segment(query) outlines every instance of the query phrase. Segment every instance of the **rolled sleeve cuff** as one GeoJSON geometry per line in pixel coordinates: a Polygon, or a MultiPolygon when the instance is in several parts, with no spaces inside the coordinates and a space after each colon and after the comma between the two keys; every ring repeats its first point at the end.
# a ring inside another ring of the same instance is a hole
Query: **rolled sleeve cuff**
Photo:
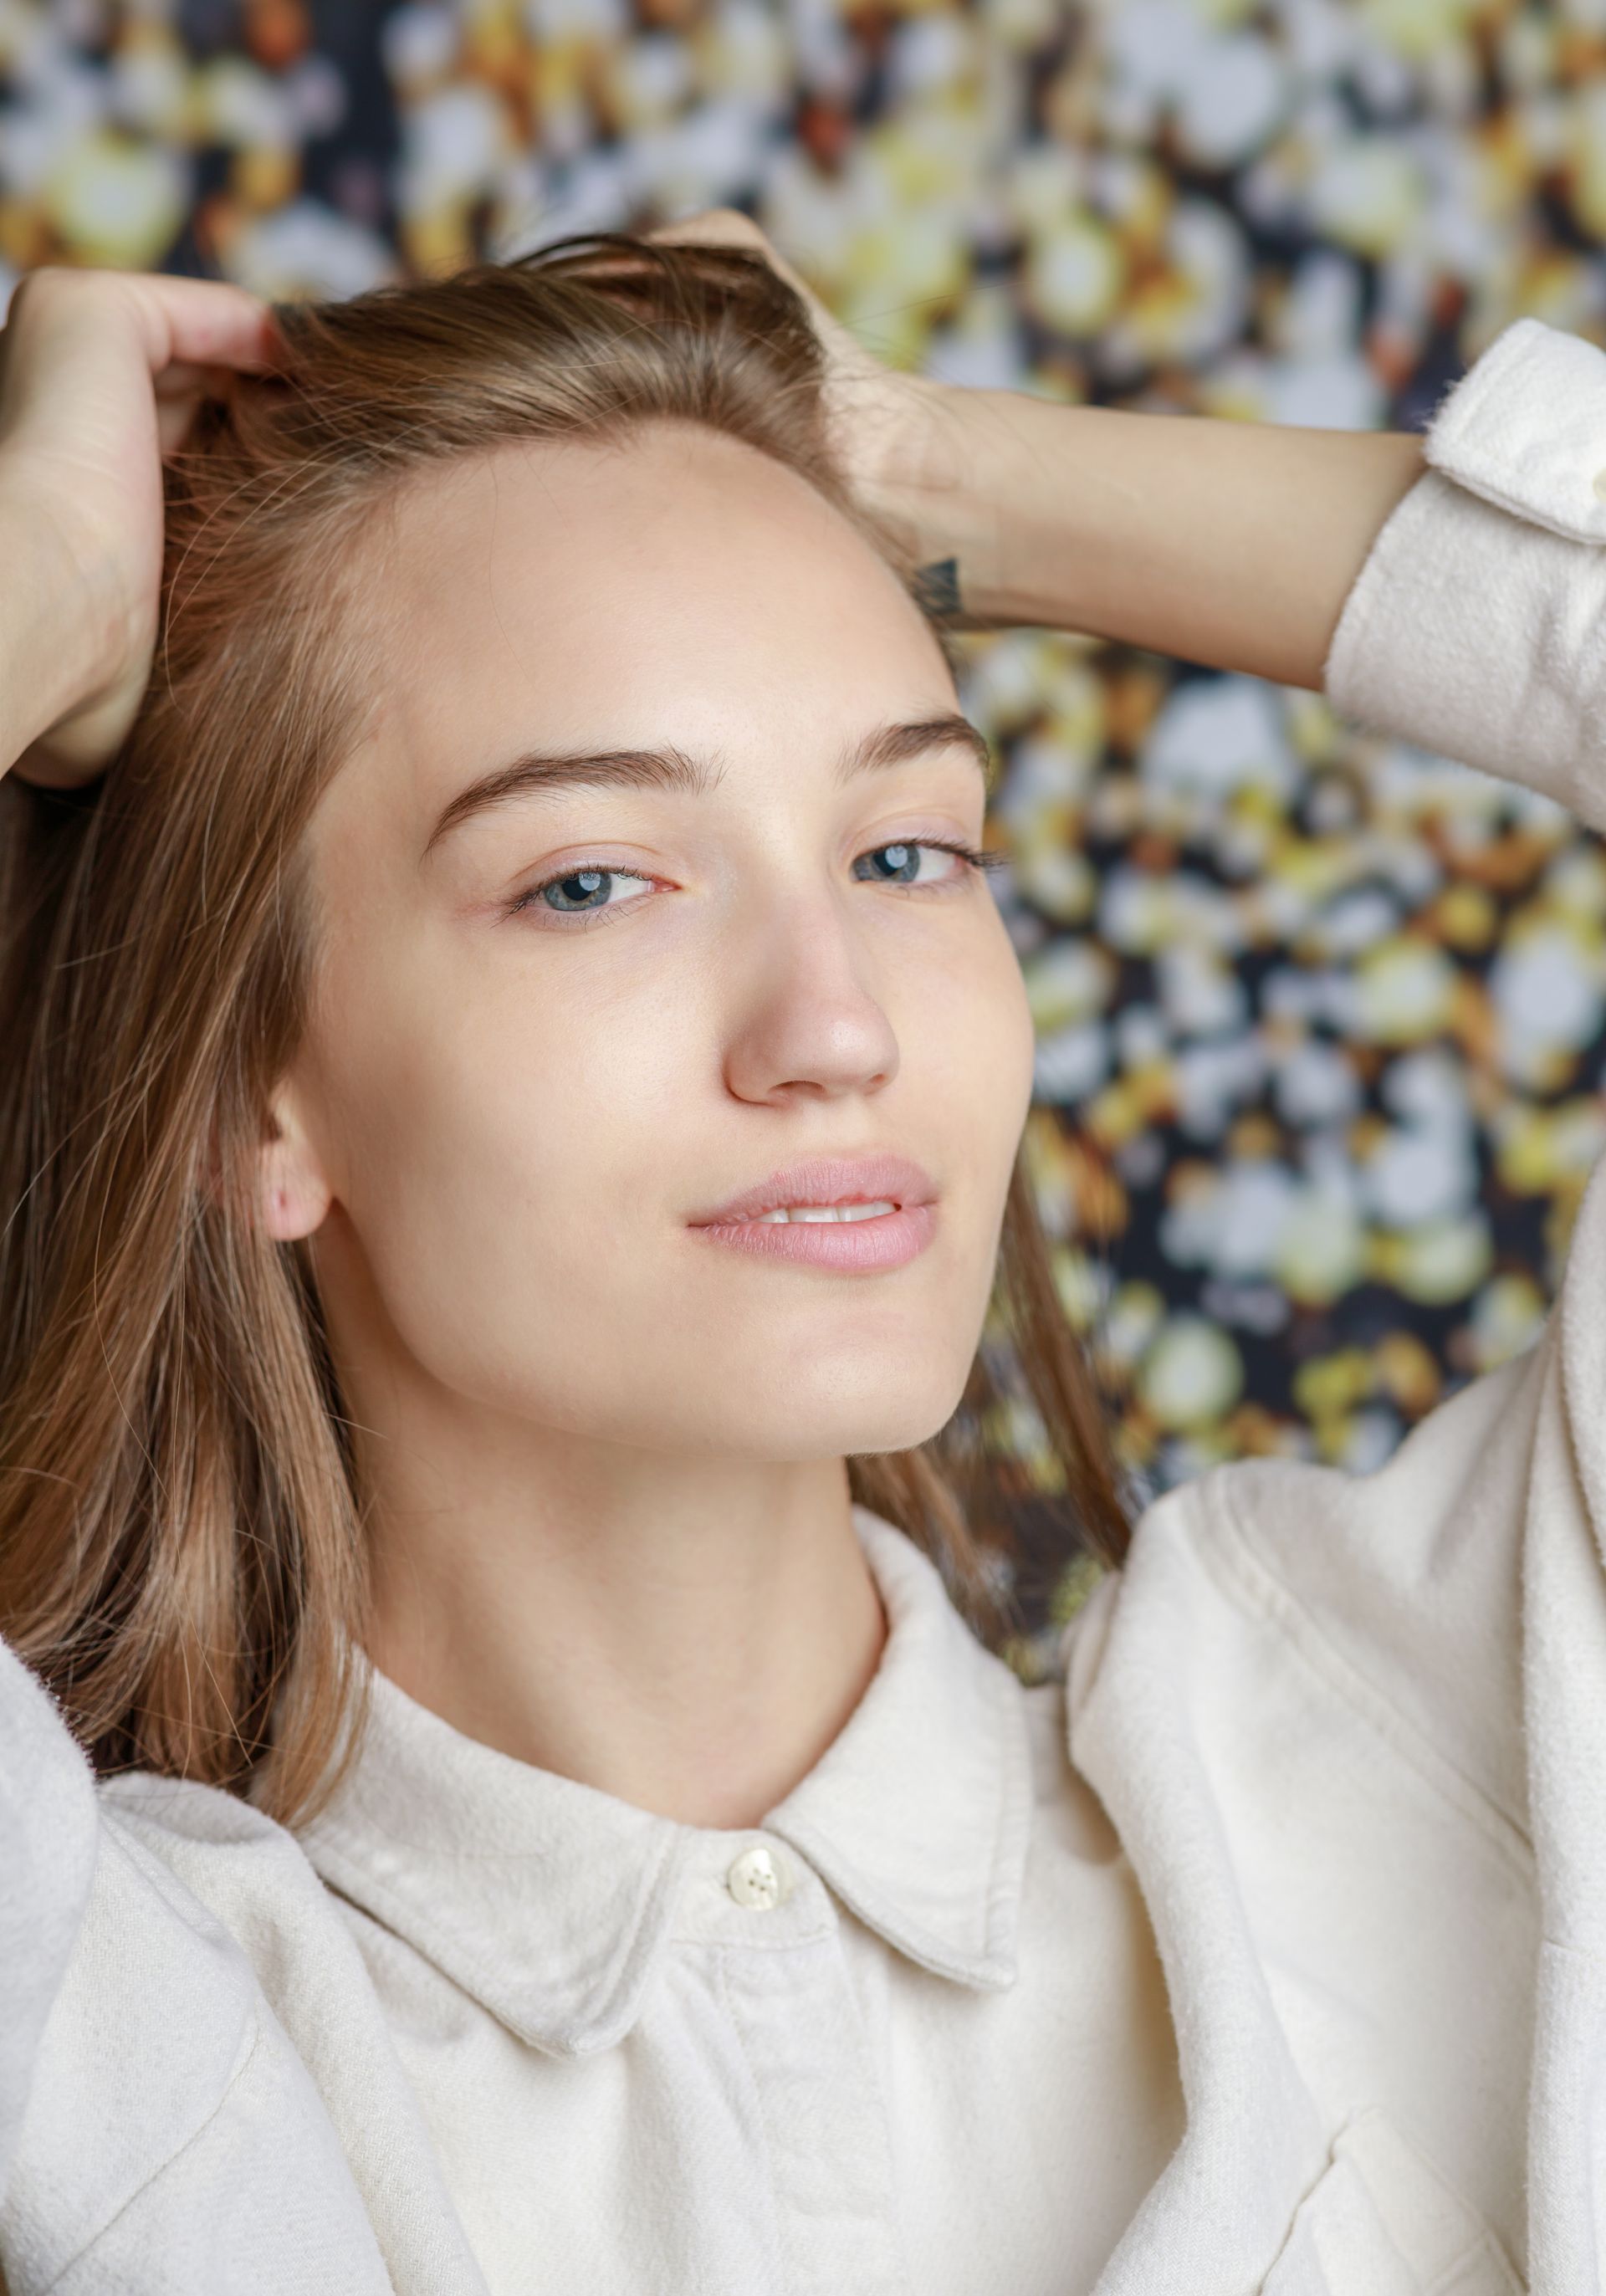
{"type": "Polygon", "coordinates": [[[1520,320],[1506,330],[1446,399],[1428,434],[1424,447],[1430,466],[1495,506],[1571,540],[1606,544],[1606,351],[1532,319],[1520,320]]]}
{"type": "Polygon", "coordinates": [[[1348,597],[1330,649],[1323,684],[1344,717],[1543,791],[1597,828],[1606,828],[1606,743],[1602,732],[1602,683],[1606,676],[1606,352],[1534,320],[1522,320],[1504,333],[1448,397],[1424,440],[1428,469],[1384,524],[1348,597]]]}

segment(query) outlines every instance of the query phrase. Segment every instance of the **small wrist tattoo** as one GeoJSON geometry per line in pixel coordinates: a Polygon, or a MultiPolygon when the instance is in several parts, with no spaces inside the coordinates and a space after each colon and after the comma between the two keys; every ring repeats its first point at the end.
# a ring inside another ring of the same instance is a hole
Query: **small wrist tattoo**
{"type": "Polygon", "coordinates": [[[922,608],[935,619],[940,620],[959,616],[962,612],[957,558],[949,557],[916,569],[914,578],[914,593],[922,608]]]}

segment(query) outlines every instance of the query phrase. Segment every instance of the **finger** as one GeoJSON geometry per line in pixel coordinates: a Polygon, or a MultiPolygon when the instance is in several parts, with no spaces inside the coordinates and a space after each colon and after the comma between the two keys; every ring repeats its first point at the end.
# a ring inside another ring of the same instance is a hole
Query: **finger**
{"type": "Polygon", "coordinates": [[[155,348],[162,352],[160,366],[179,363],[249,370],[272,364],[281,348],[271,308],[264,299],[233,283],[169,277],[155,275],[119,275],[136,298],[155,348]]]}
{"type": "Polygon", "coordinates": [[[742,210],[723,208],[704,210],[651,230],[645,234],[648,240],[697,244],[733,244],[761,255],[778,276],[803,299],[817,324],[831,321],[831,316],[811,288],[778,251],[759,226],[742,210]]]}
{"type": "Polygon", "coordinates": [[[80,787],[97,777],[106,763],[106,742],[73,737],[70,730],[60,736],[53,734],[29,745],[9,768],[7,777],[42,790],[61,791],[80,787]]]}
{"type": "Polygon", "coordinates": [[[656,228],[645,234],[649,240],[672,243],[734,245],[762,256],[791,285],[801,286],[759,226],[742,210],[715,208],[656,228]]]}
{"type": "Polygon", "coordinates": [[[727,208],[715,208],[652,227],[645,235],[650,240],[758,243],[768,247],[760,227],[742,210],[727,208]]]}
{"type": "Polygon", "coordinates": [[[209,395],[218,396],[226,391],[228,377],[235,371],[217,364],[204,365],[186,361],[172,363],[154,378],[154,390],[159,407],[168,399],[189,401],[209,395]]]}
{"type": "Polygon", "coordinates": [[[182,447],[188,435],[202,399],[208,393],[200,387],[180,394],[159,394],[157,405],[157,422],[160,450],[164,459],[170,457],[182,447]]]}
{"type": "Polygon", "coordinates": [[[23,786],[49,791],[64,791],[81,784],[92,776],[83,766],[75,767],[53,758],[39,745],[35,744],[8,768],[7,778],[23,786]]]}
{"type": "Polygon", "coordinates": [[[254,369],[273,364],[278,353],[277,331],[269,305],[232,283],[48,266],[24,277],[13,295],[3,337],[7,388],[46,387],[58,361],[71,355],[103,356],[111,330],[131,331],[154,377],[175,363],[254,369]]]}

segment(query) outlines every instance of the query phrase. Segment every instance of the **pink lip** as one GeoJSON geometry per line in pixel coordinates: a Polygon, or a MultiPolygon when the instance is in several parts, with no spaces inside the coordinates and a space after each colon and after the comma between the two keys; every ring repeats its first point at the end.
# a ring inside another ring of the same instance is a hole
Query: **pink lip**
{"type": "Polygon", "coordinates": [[[936,1187],[927,1173],[911,1160],[890,1156],[817,1159],[785,1168],[709,1211],[694,1216],[689,1224],[714,1242],[767,1256],[851,1272],[870,1272],[902,1266],[925,1249],[936,1229],[936,1187]],[[852,1223],[762,1223],[761,1214],[783,1206],[861,1203],[888,1200],[897,1208],[890,1213],[852,1223]]]}

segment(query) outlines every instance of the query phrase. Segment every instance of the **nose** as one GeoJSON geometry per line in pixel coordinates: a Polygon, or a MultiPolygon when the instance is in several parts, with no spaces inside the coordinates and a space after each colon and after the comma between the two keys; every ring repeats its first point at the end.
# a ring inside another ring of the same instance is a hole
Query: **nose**
{"type": "Polygon", "coordinates": [[[897,1072],[900,1049],[891,1022],[870,978],[870,958],[839,902],[799,899],[789,905],[768,906],[759,924],[758,947],[750,960],[742,957],[725,1058],[725,1085],[736,1097],[756,1103],[781,1106],[801,1099],[831,1099],[880,1091],[897,1072]]]}

